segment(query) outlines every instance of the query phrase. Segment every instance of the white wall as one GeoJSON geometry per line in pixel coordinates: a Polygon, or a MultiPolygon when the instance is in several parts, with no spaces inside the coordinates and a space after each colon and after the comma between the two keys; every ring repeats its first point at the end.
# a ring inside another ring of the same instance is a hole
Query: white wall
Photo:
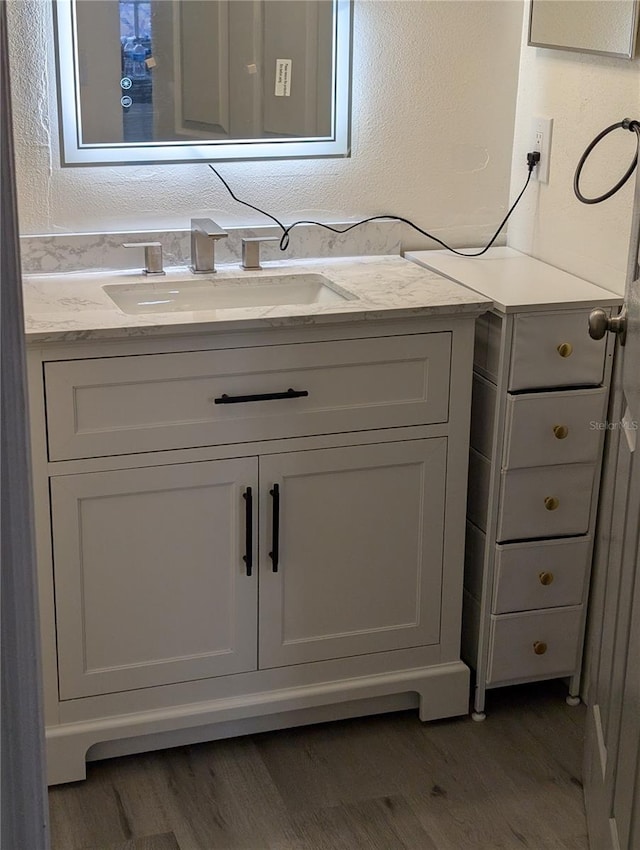
{"type": "MultiPolygon", "coordinates": [[[[549,185],[537,184],[527,191],[508,229],[508,245],[617,292],[623,292],[630,230],[634,178],[614,197],[598,205],[583,205],[573,194],[573,175],[582,152],[599,131],[625,117],[640,119],[640,59],[626,60],[526,46],[525,25],[520,66],[518,101],[513,152],[512,197],[522,185],[522,166],[532,142],[531,121],[534,115],[545,115],[554,118],[549,185]]],[[[627,169],[635,152],[635,135],[618,129],[600,144],[589,159],[583,172],[582,191],[588,196],[601,194],[614,184],[627,169]]]]}
{"type": "MultiPolygon", "coordinates": [[[[505,211],[508,197],[522,12],[520,0],[356,0],[355,8],[352,158],[343,160],[302,161],[223,164],[220,169],[239,195],[291,220],[301,213],[334,220],[391,212],[410,218],[460,244],[478,244],[490,235],[505,211]]],[[[190,214],[208,212],[224,225],[262,223],[261,218],[236,206],[204,165],[60,169],[58,163],[50,3],[39,0],[10,0],[11,46],[21,233],[82,232],[159,226],[186,227],[190,214]]],[[[407,247],[431,247],[433,243],[407,234],[407,247]]]]}

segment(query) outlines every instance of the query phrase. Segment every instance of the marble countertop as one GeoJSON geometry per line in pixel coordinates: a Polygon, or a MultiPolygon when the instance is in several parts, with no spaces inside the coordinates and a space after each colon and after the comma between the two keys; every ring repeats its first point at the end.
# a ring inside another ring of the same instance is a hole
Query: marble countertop
{"type": "MultiPolygon", "coordinates": [[[[407,252],[406,257],[426,268],[435,271],[453,281],[462,283],[492,300],[496,310],[505,313],[550,310],[558,308],[588,308],[600,305],[614,306],[622,304],[623,297],[509,247],[490,248],[482,257],[464,257],[441,250],[407,252]]],[[[478,249],[460,249],[471,251],[478,249]]]]}
{"type": "Polygon", "coordinates": [[[250,278],[298,273],[323,275],[356,298],[324,304],[302,304],[130,315],[121,311],[103,290],[103,285],[148,283],[154,280],[183,282],[194,278],[187,269],[167,269],[167,277],[151,278],[136,272],[98,272],[24,276],[23,283],[26,338],[28,343],[60,342],[165,335],[171,333],[221,331],[271,327],[292,327],[313,324],[410,317],[479,314],[492,307],[491,300],[434,272],[396,256],[375,256],[332,259],[294,260],[263,263],[263,271],[247,272],[236,266],[220,266],[211,283],[234,279],[241,285],[250,278]]]}

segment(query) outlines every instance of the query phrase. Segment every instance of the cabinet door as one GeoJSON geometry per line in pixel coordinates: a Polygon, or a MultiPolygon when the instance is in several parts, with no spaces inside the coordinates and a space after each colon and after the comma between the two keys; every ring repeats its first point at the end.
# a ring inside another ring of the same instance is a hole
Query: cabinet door
{"type": "Polygon", "coordinates": [[[260,460],[261,499],[260,600],[259,667],[266,668],[437,643],[439,639],[446,463],[446,438],[274,455],[260,460]],[[274,522],[274,484],[279,488],[279,529],[274,522]],[[274,533],[277,537],[279,554],[277,569],[269,553],[274,551],[274,533]]]}
{"type": "MultiPolygon", "coordinates": [[[[241,459],[53,477],[51,481],[60,699],[148,687],[256,669],[257,615],[257,577],[255,568],[249,577],[245,560],[248,518],[246,488],[251,486],[255,504],[257,493],[257,458],[241,459]]],[[[254,511],[252,532],[258,529],[254,511]]]]}

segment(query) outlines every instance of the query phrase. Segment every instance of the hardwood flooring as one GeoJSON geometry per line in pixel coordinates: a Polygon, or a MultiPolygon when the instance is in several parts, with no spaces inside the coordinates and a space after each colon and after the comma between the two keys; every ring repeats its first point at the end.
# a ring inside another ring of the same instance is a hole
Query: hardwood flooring
{"type": "Polygon", "coordinates": [[[566,706],[564,686],[557,682],[489,692],[487,721],[475,724],[469,717],[421,724],[413,711],[274,732],[88,764],[88,781],[50,789],[52,850],[415,850],[588,850],[580,777],[585,709],[566,706]]]}

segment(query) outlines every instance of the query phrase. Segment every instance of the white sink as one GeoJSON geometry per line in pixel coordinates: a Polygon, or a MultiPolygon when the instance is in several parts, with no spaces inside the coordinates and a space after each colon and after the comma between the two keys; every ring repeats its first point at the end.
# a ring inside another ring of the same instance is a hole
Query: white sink
{"type": "Polygon", "coordinates": [[[123,312],[130,314],[178,312],[281,305],[324,304],[356,299],[356,297],[337,286],[321,274],[306,273],[265,276],[241,276],[230,278],[208,277],[204,278],[171,280],[164,279],[132,284],[114,284],[102,286],[105,292],[123,312]]]}

